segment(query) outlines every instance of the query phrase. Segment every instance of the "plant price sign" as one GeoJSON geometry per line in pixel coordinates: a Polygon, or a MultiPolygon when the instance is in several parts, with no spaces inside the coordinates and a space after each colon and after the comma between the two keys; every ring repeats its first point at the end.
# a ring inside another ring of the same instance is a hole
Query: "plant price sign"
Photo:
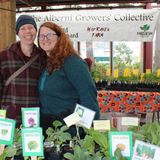
{"type": "Polygon", "coordinates": [[[15,121],[11,119],[0,119],[0,144],[9,145],[11,145],[13,143],[13,139],[15,127],[15,121]]]}
{"type": "Polygon", "coordinates": [[[22,128],[22,142],[23,152],[23,156],[42,156],[44,155],[43,150],[43,143],[42,132],[42,128],[22,128]]]}

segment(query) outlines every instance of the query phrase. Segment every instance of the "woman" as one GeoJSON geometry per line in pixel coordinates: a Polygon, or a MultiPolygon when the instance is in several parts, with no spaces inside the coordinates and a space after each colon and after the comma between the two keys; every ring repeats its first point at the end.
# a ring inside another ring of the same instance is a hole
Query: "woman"
{"type": "Polygon", "coordinates": [[[39,107],[38,84],[39,77],[42,71],[41,68],[42,61],[43,59],[40,55],[40,51],[34,43],[35,37],[36,39],[37,30],[37,26],[35,20],[31,16],[27,15],[22,15],[20,16],[19,16],[16,22],[16,33],[19,37],[19,41],[12,44],[6,49],[1,52],[0,53],[0,103],[1,109],[5,109],[7,112],[7,118],[11,118],[16,120],[16,125],[18,128],[21,124],[21,108],[24,107],[26,108],[31,107],[39,107]],[[17,70],[23,67],[27,63],[31,61],[31,60],[36,57],[37,57],[27,68],[16,77],[14,78],[9,82],[11,75],[13,76],[17,70]]]}
{"type": "Polygon", "coordinates": [[[69,115],[74,111],[76,103],[80,103],[79,104],[95,111],[96,112],[95,119],[99,119],[99,108],[97,100],[97,93],[96,88],[89,72],[87,64],[80,58],[75,50],[71,41],[68,36],[61,27],[54,23],[50,22],[44,22],[40,27],[38,34],[38,43],[40,48],[44,50],[47,56],[47,62],[46,69],[41,76],[39,85],[41,108],[41,125],[45,131],[48,127],[52,126],[52,121],[57,120],[63,121],[63,118],[69,115]]]}

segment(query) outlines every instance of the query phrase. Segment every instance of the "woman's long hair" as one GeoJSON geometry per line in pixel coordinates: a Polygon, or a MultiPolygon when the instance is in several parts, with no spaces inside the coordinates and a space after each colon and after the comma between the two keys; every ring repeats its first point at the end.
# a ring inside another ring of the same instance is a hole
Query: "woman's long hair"
{"type": "MultiPolygon", "coordinates": [[[[47,70],[50,75],[53,70],[55,70],[60,69],[62,66],[64,62],[64,59],[68,56],[73,54],[77,54],[78,55],[76,50],[74,48],[73,44],[70,39],[68,35],[69,34],[66,34],[63,28],[52,22],[46,22],[42,24],[39,29],[38,36],[39,38],[40,31],[42,27],[46,27],[51,29],[52,30],[57,33],[58,38],[57,42],[53,50],[51,51],[50,56],[47,61],[47,70]]],[[[39,43],[39,39],[38,42],[39,47],[40,47],[39,43]]]]}

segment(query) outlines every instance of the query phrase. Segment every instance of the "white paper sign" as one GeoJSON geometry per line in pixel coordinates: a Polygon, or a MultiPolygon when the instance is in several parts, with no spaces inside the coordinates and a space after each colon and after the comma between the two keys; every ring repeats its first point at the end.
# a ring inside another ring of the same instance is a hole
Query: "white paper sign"
{"type": "Polygon", "coordinates": [[[95,114],[95,111],[92,110],[85,107],[81,105],[77,104],[75,110],[75,112],[77,112],[81,118],[81,119],[78,123],[78,125],[83,126],[87,128],[90,128],[92,124],[95,114]]]}
{"type": "Polygon", "coordinates": [[[122,120],[121,125],[128,126],[138,126],[139,125],[139,121],[138,117],[122,117],[122,120]]]}
{"type": "Polygon", "coordinates": [[[71,114],[70,115],[63,119],[67,126],[69,127],[78,123],[81,119],[81,117],[77,114],[79,113],[75,112],[71,114]]]}
{"type": "Polygon", "coordinates": [[[94,129],[95,130],[110,130],[110,120],[95,120],[93,121],[94,129]]]}

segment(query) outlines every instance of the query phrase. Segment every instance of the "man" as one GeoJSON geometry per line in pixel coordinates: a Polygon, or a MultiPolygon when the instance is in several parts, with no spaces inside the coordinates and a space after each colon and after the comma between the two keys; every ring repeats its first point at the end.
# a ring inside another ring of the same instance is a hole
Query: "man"
{"type": "Polygon", "coordinates": [[[17,125],[21,125],[21,108],[24,107],[39,107],[38,92],[38,81],[41,71],[41,56],[37,56],[38,58],[16,77],[14,78],[7,85],[8,78],[20,68],[26,64],[31,59],[38,54],[40,55],[40,51],[36,46],[34,43],[35,37],[36,39],[37,28],[36,24],[34,20],[31,16],[27,15],[22,15],[17,19],[16,24],[16,33],[18,36],[20,40],[19,41],[14,43],[8,48],[0,53],[0,104],[2,109],[6,109],[7,113],[7,117],[10,118],[14,119],[17,121],[17,125]]]}

